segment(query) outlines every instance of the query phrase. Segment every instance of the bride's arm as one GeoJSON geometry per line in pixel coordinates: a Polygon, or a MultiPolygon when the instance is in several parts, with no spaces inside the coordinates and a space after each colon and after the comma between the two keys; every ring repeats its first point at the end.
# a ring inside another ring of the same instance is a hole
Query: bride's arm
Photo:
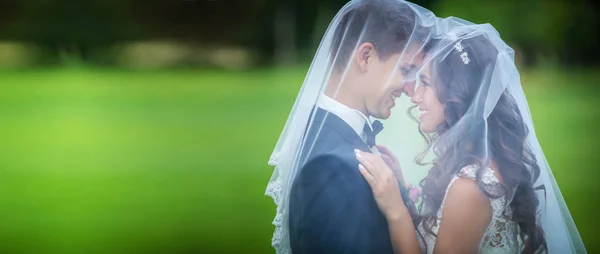
{"type": "Polygon", "coordinates": [[[412,219],[409,210],[404,204],[398,183],[392,171],[382,159],[378,156],[368,153],[357,151],[357,158],[360,163],[359,169],[371,187],[374,196],[380,209],[388,221],[388,226],[392,244],[395,253],[420,253],[420,249],[412,219]]]}
{"type": "Polygon", "coordinates": [[[409,212],[407,208],[403,205],[404,209],[400,209],[395,213],[390,214],[386,216],[388,224],[392,245],[395,253],[422,253],[418,242],[415,228],[413,225],[413,221],[409,212]]]}
{"type": "MultiPolygon", "coordinates": [[[[399,182],[400,189],[403,201],[411,216],[417,216],[418,214],[418,210],[416,205],[414,202],[413,197],[410,196],[410,189],[405,186],[407,185],[403,182],[399,182]],[[406,187],[401,187],[404,186],[406,187]]],[[[414,220],[417,217],[413,217],[413,222],[414,220]]],[[[420,193],[417,195],[420,196],[420,193]]]]}
{"type": "Polygon", "coordinates": [[[471,179],[461,178],[453,183],[448,191],[443,207],[441,221],[434,249],[434,253],[477,253],[484,235],[492,218],[492,209],[490,201],[480,189],[475,181],[471,179]]]}
{"type": "MultiPolygon", "coordinates": [[[[434,248],[434,253],[477,253],[484,234],[492,218],[492,208],[489,200],[481,191],[475,181],[461,178],[454,182],[448,191],[442,212],[442,217],[434,248]]],[[[392,171],[381,158],[372,154],[357,151],[357,158],[360,163],[359,169],[371,187],[375,198],[380,209],[387,219],[392,243],[396,253],[420,253],[420,248],[418,242],[414,225],[408,209],[404,204],[397,182],[392,171]]]]}
{"type": "MultiPolygon", "coordinates": [[[[489,200],[480,190],[475,181],[461,178],[455,181],[450,188],[444,204],[441,221],[434,248],[434,254],[449,253],[478,253],[481,242],[487,229],[492,217],[492,208],[489,200]]],[[[396,253],[420,253],[416,232],[407,208],[403,207],[392,209],[385,214],[389,225],[390,235],[394,249],[396,253]]]]}
{"type": "Polygon", "coordinates": [[[380,155],[383,160],[391,170],[399,183],[400,189],[404,203],[408,209],[411,215],[417,215],[417,210],[416,206],[409,197],[410,190],[405,186],[407,186],[405,180],[403,176],[401,167],[400,167],[398,158],[394,155],[388,147],[384,145],[378,144],[376,146],[381,155],[380,155]]]}

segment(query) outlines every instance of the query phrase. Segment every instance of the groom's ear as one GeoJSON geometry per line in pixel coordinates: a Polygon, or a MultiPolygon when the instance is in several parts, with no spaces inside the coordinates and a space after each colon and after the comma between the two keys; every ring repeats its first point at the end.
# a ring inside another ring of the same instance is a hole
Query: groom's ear
{"type": "Polygon", "coordinates": [[[354,59],[357,64],[358,68],[363,72],[367,72],[369,68],[368,68],[371,63],[377,58],[377,54],[375,50],[375,48],[373,44],[369,42],[365,42],[365,43],[360,44],[358,48],[354,59]]]}

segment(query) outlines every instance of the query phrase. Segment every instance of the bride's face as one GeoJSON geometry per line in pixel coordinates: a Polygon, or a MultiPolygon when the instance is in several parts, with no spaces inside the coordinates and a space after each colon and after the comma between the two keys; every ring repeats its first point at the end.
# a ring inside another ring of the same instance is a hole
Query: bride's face
{"type": "Polygon", "coordinates": [[[431,133],[436,131],[437,126],[441,124],[444,120],[444,107],[437,97],[434,89],[432,85],[430,64],[425,64],[419,73],[419,84],[414,94],[411,98],[411,101],[417,105],[419,110],[420,130],[425,133],[431,133]]]}

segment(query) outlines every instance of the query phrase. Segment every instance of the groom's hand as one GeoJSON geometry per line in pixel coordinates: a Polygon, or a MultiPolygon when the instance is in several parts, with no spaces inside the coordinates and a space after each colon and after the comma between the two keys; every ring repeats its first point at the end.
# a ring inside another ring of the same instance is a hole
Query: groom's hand
{"type": "Polygon", "coordinates": [[[384,161],[392,170],[396,178],[400,183],[404,184],[404,181],[401,168],[399,164],[398,158],[385,146],[383,145],[376,145],[377,149],[381,152],[381,156],[384,161]]]}

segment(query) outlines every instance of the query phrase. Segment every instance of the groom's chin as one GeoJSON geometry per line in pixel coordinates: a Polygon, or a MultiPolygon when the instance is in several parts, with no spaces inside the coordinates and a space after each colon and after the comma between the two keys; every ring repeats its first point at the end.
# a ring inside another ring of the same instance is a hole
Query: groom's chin
{"type": "Polygon", "coordinates": [[[388,119],[391,115],[391,108],[387,108],[389,109],[386,109],[381,112],[377,115],[373,115],[375,118],[383,120],[388,119]]]}

